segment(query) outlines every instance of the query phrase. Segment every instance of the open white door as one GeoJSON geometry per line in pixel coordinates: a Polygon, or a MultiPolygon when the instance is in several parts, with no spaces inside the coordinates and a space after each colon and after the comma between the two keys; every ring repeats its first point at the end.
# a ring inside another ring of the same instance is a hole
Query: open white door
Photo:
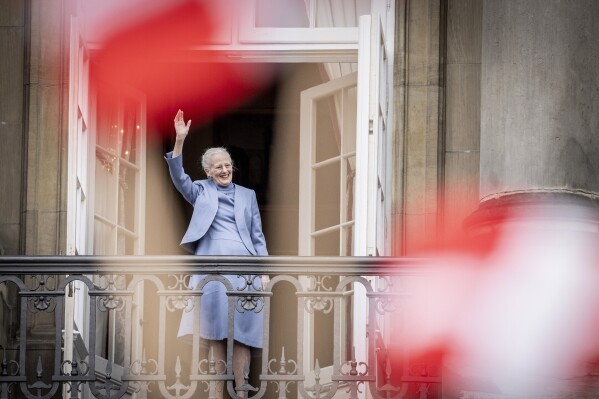
{"type": "MultiPolygon", "coordinates": [[[[385,18],[388,8],[383,12],[360,17],[360,30],[357,75],[353,73],[303,91],[301,98],[300,155],[300,181],[299,256],[366,256],[387,255],[389,248],[389,227],[390,203],[388,195],[391,144],[388,132],[392,72],[388,48],[385,38],[385,18]]],[[[368,323],[366,289],[360,284],[354,284],[353,302],[345,305],[351,307],[352,323],[350,335],[344,330],[334,336],[340,336],[339,348],[354,347],[357,361],[367,361],[366,327],[368,323]]],[[[314,332],[319,330],[315,316],[310,314],[304,322],[304,373],[309,377],[314,366],[315,354],[314,332]]],[[[349,354],[339,353],[338,358],[324,364],[319,358],[321,384],[325,384],[332,375],[332,363],[339,364],[349,354]]]]}
{"type": "Polygon", "coordinates": [[[77,18],[72,18],[71,22],[70,41],[69,98],[68,183],[67,238],[67,246],[66,251],[67,255],[83,255],[88,254],[88,226],[89,222],[88,203],[89,194],[88,190],[89,136],[90,117],[89,112],[89,75],[90,65],[89,54],[79,30],[77,18]]]}
{"type": "Polygon", "coordinates": [[[370,256],[389,255],[389,229],[390,201],[388,201],[389,189],[391,142],[388,130],[391,115],[389,111],[392,87],[392,67],[391,52],[385,36],[385,22],[377,13],[372,16],[362,16],[359,49],[358,88],[357,155],[356,189],[368,195],[356,198],[356,216],[355,255],[366,255],[370,256]]]}
{"type": "MultiPolygon", "coordinates": [[[[67,246],[66,251],[67,255],[142,255],[144,250],[145,182],[145,138],[146,102],[144,94],[131,88],[115,90],[104,85],[90,86],[90,55],[78,19],[73,17],[71,21],[70,44],[69,105],[67,246]]],[[[90,343],[89,297],[86,285],[79,281],[75,281],[69,285],[65,301],[64,360],[76,359],[81,360],[91,352],[90,343]]],[[[96,342],[107,343],[96,360],[96,370],[104,371],[107,360],[115,363],[115,369],[123,362],[124,352],[119,345],[125,340],[121,335],[125,323],[123,313],[107,312],[96,323],[96,342]]],[[[130,358],[140,359],[142,354],[143,285],[133,286],[135,309],[131,318],[132,336],[136,337],[130,349],[130,358]]],[[[103,281],[93,281],[101,287],[103,281]]]]}
{"type": "Polygon", "coordinates": [[[355,111],[356,107],[356,74],[353,73],[306,90],[301,93],[300,154],[300,186],[302,194],[300,198],[299,243],[299,256],[353,256],[354,200],[354,183],[356,167],[355,111]]]}
{"type": "MultiPolygon", "coordinates": [[[[301,92],[300,155],[300,191],[299,256],[353,256],[353,250],[356,156],[356,120],[357,76],[355,72],[301,92]]],[[[346,353],[331,354],[330,348],[346,348],[347,333],[333,334],[318,333],[335,329],[333,311],[329,308],[305,313],[303,351],[304,373],[307,377],[306,386],[313,385],[314,366],[317,359],[320,369],[320,383],[325,386],[330,383],[334,364],[339,363],[339,358],[345,359],[346,353]]],[[[305,288],[314,287],[318,283],[306,277],[301,280],[305,288]]],[[[334,289],[339,279],[330,279],[322,285],[334,289]]],[[[345,322],[341,316],[343,326],[348,327],[345,322]]],[[[350,306],[349,301],[341,307],[350,306]]],[[[340,310],[342,316],[347,312],[340,310]]]]}
{"type": "MultiPolygon", "coordinates": [[[[112,87],[107,81],[94,86],[93,136],[89,146],[95,150],[90,167],[95,182],[90,200],[93,204],[92,219],[90,226],[91,243],[90,248],[94,255],[105,256],[142,255],[144,251],[145,211],[146,99],[144,94],[130,87],[112,87]]],[[[111,283],[107,278],[99,278],[93,282],[102,290],[107,289],[113,282],[117,289],[129,289],[135,292],[132,298],[132,310],[130,315],[123,309],[101,309],[96,314],[96,372],[103,373],[109,361],[114,372],[120,375],[123,366],[142,357],[143,339],[144,283],[129,287],[125,276],[116,276],[111,283]],[[127,347],[125,334],[127,322],[131,327],[131,347],[127,347]]]]}
{"type": "MultiPolygon", "coordinates": [[[[90,64],[89,53],[82,36],[77,17],[72,17],[70,31],[69,99],[68,144],[67,234],[66,249],[66,255],[85,255],[89,254],[88,244],[89,240],[88,232],[90,223],[89,202],[89,143],[90,109],[89,78],[90,64]]],[[[85,349],[81,349],[80,353],[74,353],[74,348],[84,348],[88,345],[83,341],[88,331],[77,331],[87,328],[86,300],[84,292],[84,284],[77,282],[72,282],[67,288],[67,294],[65,298],[64,352],[64,360],[70,360],[86,356],[85,349]]]]}

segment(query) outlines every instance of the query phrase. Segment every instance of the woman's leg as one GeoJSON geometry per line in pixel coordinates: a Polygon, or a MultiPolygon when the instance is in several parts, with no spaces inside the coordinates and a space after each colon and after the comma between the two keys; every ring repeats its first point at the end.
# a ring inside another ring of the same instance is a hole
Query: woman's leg
{"type": "MultiPolygon", "coordinates": [[[[246,382],[245,377],[246,368],[249,371],[251,357],[250,348],[247,346],[236,341],[234,341],[233,354],[233,371],[235,382],[235,387],[241,386],[246,382]]],[[[214,360],[216,363],[216,371],[218,375],[225,372],[223,365],[226,360],[226,340],[222,340],[218,341],[214,340],[210,341],[213,353],[214,360]]],[[[220,381],[217,385],[217,398],[222,399],[224,384],[220,381]]],[[[245,391],[238,391],[236,392],[239,397],[245,397],[245,391]]]]}
{"type": "MultiPolygon", "coordinates": [[[[242,385],[246,382],[245,377],[246,368],[249,374],[250,359],[251,359],[249,347],[237,341],[234,341],[233,354],[233,370],[235,381],[235,386],[238,387],[242,385]]],[[[237,391],[237,395],[241,397],[245,397],[245,391],[237,391]]]]}
{"type": "MultiPolygon", "coordinates": [[[[212,355],[214,359],[216,372],[218,374],[226,374],[226,340],[210,340],[210,346],[212,350],[212,355]]],[[[223,399],[224,381],[218,381],[216,385],[216,395],[217,399],[223,399]]]]}

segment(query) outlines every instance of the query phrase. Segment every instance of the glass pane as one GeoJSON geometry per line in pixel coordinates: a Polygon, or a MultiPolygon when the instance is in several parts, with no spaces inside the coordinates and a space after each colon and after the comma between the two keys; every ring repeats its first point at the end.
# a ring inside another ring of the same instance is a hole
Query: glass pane
{"type": "Polygon", "coordinates": [[[341,109],[337,106],[333,95],[315,101],[316,122],[315,131],[315,155],[316,163],[339,155],[340,153],[340,119],[343,113],[341,109]]]}
{"type": "Polygon", "coordinates": [[[114,355],[113,362],[119,365],[125,366],[125,358],[124,358],[126,342],[125,332],[126,318],[125,310],[124,308],[119,311],[119,309],[113,312],[112,325],[115,327],[111,328],[110,322],[109,325],[109,331],[113,332],[113,337],[108,338],[113,340],[112,344],[114,347],[114,355]]]}
{"type": "Polygon", "coordinates": [[[136,102],[127,99],[124,103],[124,118],[123,125],[120,130],[120,136],[122,141],[121,146],[121,157],[126,160],[132,163],[137,163],[137,147],[138,139],[141,127],[140,122],[139,108],[136,102]]]}
{"type": "Polygon", "coordinates": [[[118,118],[118,105],[116,96],[112,94],[106,89],[99,89],[97,109],[97,135],[96,139],[98,145],[112,153],[117,155],[117,145],[119,125],[118,118]]]}
{"type": "Polygon", "coordinates": [[[97,147],[96,152],[95,181],[95,214],[99,215],[113,222],[116,222],[116,183],[117,163],[115,157],[98,148],[97,147]]]}
{"type": "Polygon", "coordinates": [[[77,132],[78,136],[77,149],[77,177],[84,187],[85,190],[87,190],[87,178],[88,156],[89,149],[88,146],[88,141],[87,128],[85,122],[79,113],[77,120],[77,132]]]}
{"type": "Polygon", "coordinates": [[[104,358],[108,358],[109,334],[109,321],[108,312],[104,311],[97,311],[96,314],[95,328],[96,338],[95,347],[96,355],[104,358]]]}
{"type": "Polygon", "coordinates": [[[377,192],[377,203],[378,203],[376,211],[376,227],[377,251],[377,255],[385,255],[386,227],[386,220],[384,210],[385,205],[383,199],[382,193],[380,189],[377,192]]]}
{"type": "Polygon", "coordinates": [[[136,232],[136,201],[137,197],[136,188],[137,188],[136,183],[138,172],[134,169],[129,167],[122,163],[119,168],[118,204],[118,225],[126,228],[129,230],[136,232]]]}
{"type": "MultiPolygon", "coordinates": [[[[332,311],[325,313],[322,311],[314,311],[314,358],[318,360],[320,367],[328,367],[333,365],[334,334],[331,334],[331,331],[335,331],[334,318],[334,312],[332,311]]],[[[328,300],[332,301],[333,298],[322,297],[326,304],[328,300]]]]}
{"type": "Polygon", "coordinates": [[[309,27],[309,22],[307,10],[307,2],[303,0],[256,0],[256,16],[255,27],[269,27],[286,28],[309,27]]]}
{"type": "Polygon", "coordinates": [[[356,150],[356,128],[357,106],[357,87],[351,87],[343,91],[343,144],[343,151],[345,154],[353,152],[356,150]]]}
{"type": "Polygon", "coordinates": [[[379,118],[383,121],[380,124],[380,134],[379,139],[380,145],[379,154],[381,154],[378,165],[379,173],[381,179],[384,184],[386,184],[386,169],[387,165],[388,145],[388,141],[387,128],[384,122],[383,118],[379,118]]]}
{"type": "Polygon", "coordinates": [[[334,229],[336,230],[314,237],[314,256],[340,256],[340,233],[338,229],[334,229]]]}
{"type": "Polygon", "coordinates": [[[135,247],[136,239],[130,235],[123,232],[119,232],[117,243],[117,255],[132,255],[136,254],[135,247]]]}
{"type": "Polygon", "coordinates": [[[94,249],[93,251],[94,255],[115,255],[115,250],[114,245],[115,239],[114,232],[114,228],[108,225],[101,221],[96,219],[94,222],[94,249]]]}
{"type": "Polygon", "coordinates": [[[370,14],[370,0],[357,0],[353,1],[343,0],[315,0],[316,8],[316,27],[358,27],[358,20],[360,15],[370,14]]]}
{"type": "Polygon", "coordinates": [[[343,245],[341,255],[344,256],[353,256],[353,225],[351,225],[344,228],[343,229],[343,245]]]}
{"type": "Polygon", "coordinates": [[[340,162],[337,161],[333,163],[319,168],[315,172],[315,227],[316,231],[328,227],[340,224],[340,192],[339,188],[340,182],[340,162]]]}
{"type": "Polygon", "coordinates": [[[354,209],[355,187],[355,155],[344,159],[345,172],[346,182],[345,180],[344,195],[343,204],[344,208],[343,215],[343,222],[351,221],[354,220],[354,209]]]}

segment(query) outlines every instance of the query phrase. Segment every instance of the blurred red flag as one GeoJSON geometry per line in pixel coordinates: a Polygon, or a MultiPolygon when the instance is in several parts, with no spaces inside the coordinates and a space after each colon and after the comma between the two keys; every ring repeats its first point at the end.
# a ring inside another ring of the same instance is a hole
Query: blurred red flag
{"type": "Polygon", "coordinates": [[[269,80],[271,69],[262,64],[219,62],[205,50],[200,50],[199,46],[212,43],[219,27],[223,22],[218,20],[220,14],[214,10],[213,2],[185,1],[168,3],[158,9],[145,10],[143,4],[147,3],[150,9],[151,1],[138,2],[134,10],[114,9],[108,15],[117,27],[114,31],[104,29],[102,42],[98,57],[99,78],[103,81],[118,86],[124,85],[136,87],[150,97],[159,100],[155,106],[173,106],[161,100],[168,98],[175,100],[178,107],[185,108],[193,118],[195,123],[202,122],[219,114],[252,96],[269,80]]]}

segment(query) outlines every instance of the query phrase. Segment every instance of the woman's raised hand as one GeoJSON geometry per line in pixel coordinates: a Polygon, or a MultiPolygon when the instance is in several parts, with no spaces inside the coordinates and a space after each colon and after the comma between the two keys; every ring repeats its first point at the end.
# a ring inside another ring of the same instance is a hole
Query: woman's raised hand
{"type": "Polygon", "coordinates": [[[174,119],[174,125],[176,132],[176,138],[179,139],[185,139],[189,131],[191,120],[189,120],[186,125],[184,120],[184,116],[183,111],[179,109],[174,119]]]}

